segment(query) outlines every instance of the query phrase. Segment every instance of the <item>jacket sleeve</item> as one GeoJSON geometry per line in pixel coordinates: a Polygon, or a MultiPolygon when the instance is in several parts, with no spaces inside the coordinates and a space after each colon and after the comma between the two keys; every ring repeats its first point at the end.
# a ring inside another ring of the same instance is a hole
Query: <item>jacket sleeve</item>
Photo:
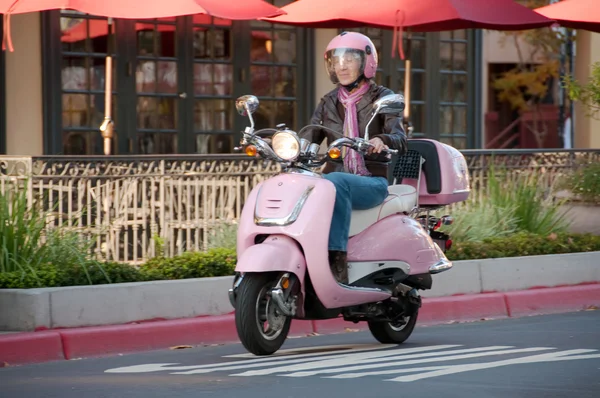
{"type": "MultiPolygon", "coordinates": [[[[305,130],[299,137],[306,139],[312,143],[321,144],[325,137],[325,130],[315,127],[310,127],[305,130]]],[[[310,124],[319,125],[323,124],[324,110],[325,112],[324,106],[325,102],[322,98],[320,102],[315,110],[312,117],[311,116],[310,124]]]]}
{"type": "MultiPolygon", "coordinates": [[[[373,138],[377,137],[382,139],[382,140],[389,148],[398,150],[399,155],[405,154],[407,150],[407,140],[402,121],[403,121],[402,116],[384,114],[378,116],[381,118],[383,128],[381,133],[371,137],[373,138]]],[[[381,96],[393,94],[393,91],[389,89],[382,90],[381,96]]]]}

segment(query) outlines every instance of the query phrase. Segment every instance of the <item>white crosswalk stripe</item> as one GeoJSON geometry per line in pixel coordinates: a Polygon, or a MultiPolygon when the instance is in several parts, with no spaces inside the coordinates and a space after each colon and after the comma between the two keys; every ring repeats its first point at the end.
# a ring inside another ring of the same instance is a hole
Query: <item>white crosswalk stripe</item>
{"type": "MultiPolygon", "coordinates": [[[[388,357],[379,356],[373,359],[361,359],[364,357],[343,357],[324,361],[316,364],[314,363],[286,366],[282,367],[255,371],[249,371],[238,374],[234,374],[231,376],[254,376],[288,372],[296,372],[284,376],[300,377],[311,376],[322,373],[338,372],[339,367],[355,364],[364,364],[362,365],[343,369],[352,370],[375,368],[385,366],[392,366],[399,363],[404,363],[404,361],[400,362],[383,363],[389,361],[394,361],[425,357],[435,357],[429,360],[425,360],[425,362],[429,361],[444,360],[437,357],[451,354],[492,349],[502,349],[511,347],[499,346],[495,347],[488,347],[472,349],[448,351],[444,352],[424,353],[409,355],[398,355],[398,352],[392,354],[388,357]],[[324,369],[316,372],[315,369],[324,369]],[[301,371],[311,369],[311,371],[301,371]]],[[[408,354],[407,350],[401,350],[403,354],[408,354]]],[[[482,355],[489,355],[486,352],[482,355]]]]}
{"type": "MultiPolygon", "coordinates": [[[[350,363],[368,363],[373,357],[377,361],[386,360],[385,358],[389,356],[392,357],[397,356],[398,350],[386,350],[388,351],[370,352],[354,354],[346,354],[329,359],[330,356],[326,357],[314,357],[308,359],[309,363],[304,359],[294,359],[286,361],[285,365],[296,363],[300,363],[297,368],[302,369],[306,367],[309,369],[342,365],[350,363]]],[[[194,370],[187,372],[177,372],[174,374],[185,374],[206,373],[216,371],[227,370],[246,369],[250,368],[265,367],[264,363],[247,364],[246,361],[242,363],[230,366],[217,367],[213,369],[208,369],[194,370]]],[[[454,345],[443,345],[441,346],[420,347],[401,350],[405,353],[421,352],[454,347],[454,345]]],[[[250,375],[265,375],[285,371],[289,366],[280,367],[278,363],[278,367],[258,371],[250,375]]]]}
{"type": "Polygon", "coordinates": [[[230,376],[241,377],[280,376],[293,378],[318,377],[326,379],[353,379],[371,376],[384,377],[384,381],[408,382],[465,372],[522,364],[573,360],[598,359],[600,355],[596,349],[577,349],[558,351],[552,347],[536,347],[492,346],[465,348],[461,345],[437,345],[405,348],[394,346],[369,346],[345,347],[337,348],[332,346],[280,351],[277,355],[259,358],[245,354],[225,356],[235,360],[211,364],[179,366],[175,363],[144,364],[105,370],[106,373],[139,373],[162,372],[179,375],[189,375],[224,372],[230,376]],[[466,360],[502,356],[513,356],[498,361],[465,363],[466,360]],[[517,354],[538,353],[542,351],[553,351],[529,356],[522,356],[517,354]]]}

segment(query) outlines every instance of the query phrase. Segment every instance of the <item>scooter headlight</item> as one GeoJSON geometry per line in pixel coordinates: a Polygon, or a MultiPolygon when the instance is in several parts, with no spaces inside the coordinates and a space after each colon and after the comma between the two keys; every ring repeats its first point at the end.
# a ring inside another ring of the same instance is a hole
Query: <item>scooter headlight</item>
{"type": "Polygon", "coordinates": [[[276,155],[285,160],[290,161],[295,159],[299,156],[300,152],[300,142],[297,136],[293,132],[287,131],[279,131],[273,136],[272,141],[272,147],[276,155]]]}

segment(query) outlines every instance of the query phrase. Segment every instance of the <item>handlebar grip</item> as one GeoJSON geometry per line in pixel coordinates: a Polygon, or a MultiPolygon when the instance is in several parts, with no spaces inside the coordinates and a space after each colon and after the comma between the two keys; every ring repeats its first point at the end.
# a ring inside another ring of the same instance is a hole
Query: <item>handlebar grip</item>
{"type": "Polygon", "coordinates": [[[391,154],[397,154],[398,152],[398,150],[390,149],[385,149],[385,151],[391,154]]]}

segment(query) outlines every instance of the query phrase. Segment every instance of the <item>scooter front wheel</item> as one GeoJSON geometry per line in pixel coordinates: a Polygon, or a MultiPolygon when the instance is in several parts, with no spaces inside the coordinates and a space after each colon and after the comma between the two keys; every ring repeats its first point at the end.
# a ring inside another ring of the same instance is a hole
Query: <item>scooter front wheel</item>
{"type": "Polygon", "coordinates": [[[412,315],[405,318],[403,324],[393,324],[389,322],[376,322],[372,321],[368,322],[369,329],[371,333],[376,340],[383,344],[400,344],[407,340],[413,332],[418,316],[418,311],[412,315]]]}
{"type": "Polygon", "coordinates": [[[291,325],[291,317],[282,314],[268,293],[276,284],[276,277],[265,274],[254,274],[248,273],[238,287],[237,301],[235,311],[235,319],[237,332],[241,342],[248,351],[256,355],[269,355],[274,353],[282,346],[286,339],[291,325]]]}

